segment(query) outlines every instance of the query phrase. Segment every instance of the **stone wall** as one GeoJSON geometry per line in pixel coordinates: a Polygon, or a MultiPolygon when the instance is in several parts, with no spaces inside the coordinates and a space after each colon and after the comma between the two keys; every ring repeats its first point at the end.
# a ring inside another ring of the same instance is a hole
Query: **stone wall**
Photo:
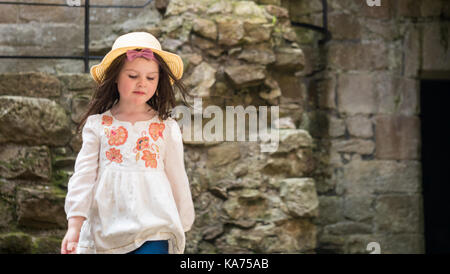
{"type": "MultiPolygon", "coordinates": [[[[380,7],[368,7],[365,0],[328,0],[328,23],[332,38],[324,47],[316,42],[322,35],[300,28],[294,28],[301,38],[309,38],[299,42],[305,53],[307,67],[302,73],[302,81],[306,82],[308,107],[305,112],[310,118],[310,123],[302,125],[317,141],[319,150],[313,151],[321,165],[313,176],[316,180],[320,203],[320,214],[317,223],[319,228],[317,253],[367,253],[366,247],[369,242],[379,242],[382,253],[424,253],[424,225],[421,171],[420,104],[419,82],[423,71],[450,71],[450,54],[448,45],[450,8],[449,1],[382,1],[380,7]]],[[[291,20],[319,25],[322,23],[321,0],[297,0],[286,3],[291,20]]]]}
{"type": "MultiPolygon", "coordinates": [[[[153,22],[146,15],[159,12],[151,6],[137,17],[120,23],[122,31],[112,32],[91,43],[98,45],[98,51],[106,51],[110,41],[126,30],[147,30],[157,35],[165,48],[181,55],[185,64],[185,83],[196,97],[202,98],[203,106],[216,105],[225,110],[225,106],[265,106],[276,105],[280,107],[280,142],[278,152],[262,153],[259,142],[185,142],[185,161],[196,210],[196,219],[193,229],[187,233],[186,253],[314,253],[316,249],[317,228],[314,222],[318,215],[319,204],[313,174],[316,168],[313,151],[317,145],[307,130],[297,128],[303,121],[304,103],[299,96],[302,85],[295,76],[305,67],[303,51],[296,42],[296,36],[289,23],[287,10],[277,5],[258,5],[251,1],[172,0],[167,7],[159,6],[166,13],[153,22]]],[[[75,134],[75,128],[92,92],[92,81],[87,73],[63,73],[42,63],[52,73],[34,72],[6,73],[0,74],[0,105],[2,112],[0,119],[0,211],[3,217],[0,226],[0,252],[17,253],[58,253],[60,242],[65,232],[66,222],[63,207],[68,178],[72,175],[76,155],[81,146],[80,136],[75,134]]],[[[8,64],[2,63],[2,71],[6,71],[8,64]]]]}

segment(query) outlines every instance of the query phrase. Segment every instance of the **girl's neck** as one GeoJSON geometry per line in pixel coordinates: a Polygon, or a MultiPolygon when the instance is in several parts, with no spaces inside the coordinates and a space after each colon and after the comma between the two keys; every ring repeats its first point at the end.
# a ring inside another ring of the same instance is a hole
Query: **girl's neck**
{"type": "Polygon", "coordinates": [[[132,115],[136,114],[149,113],[150,110],[154,110],[147,104],[143,104],[142,106],[130,105],[124,105],[119,102],[111,108],[113,114],[132,115]]]}

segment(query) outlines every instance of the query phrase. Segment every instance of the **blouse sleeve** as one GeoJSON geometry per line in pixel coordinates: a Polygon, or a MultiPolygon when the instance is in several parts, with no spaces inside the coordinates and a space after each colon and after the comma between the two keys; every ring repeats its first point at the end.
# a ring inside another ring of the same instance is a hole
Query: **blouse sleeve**
{"type": "Polygon", "coordinates": [[[166,147],[165,149],[164,164],[165,172],[169,180],[180,218],[184,231],[189,231],[194,221],[195,215],[193,202],[189,185],[188,177],[185,170],[183,144],[181,130],[176,121],[170,118],[167,123],[166,147]]]}
{"type": "Polygon", "coordinates": [[[74,172],[68,183],[68,190],[65,202],[65,211],[68,219],[73,216],[81,216],[87,218],[93,197],[93,189],[97,178],[98,164],[100,145],[99,137],[97,134],[95,125],[94,116],[90,115],[88,118],[82,130],[82,146],[77,156],[74,169],[74,172]]]}

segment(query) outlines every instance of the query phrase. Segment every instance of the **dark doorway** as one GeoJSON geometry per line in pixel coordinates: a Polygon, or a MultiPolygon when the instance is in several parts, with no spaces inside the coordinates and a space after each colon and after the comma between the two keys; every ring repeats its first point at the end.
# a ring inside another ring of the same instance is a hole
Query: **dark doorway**
{"type": "Polygon", "coordinates": [[[421,80],[421,87],[420,97],[421,107],[421,122],[422,152],[421,156],[422,164],[422,181],[424,204],[425,244],[425,250],[427,254],[446,253],[450,254],[450,143],[450,81],[442,80],[421,80]]]}

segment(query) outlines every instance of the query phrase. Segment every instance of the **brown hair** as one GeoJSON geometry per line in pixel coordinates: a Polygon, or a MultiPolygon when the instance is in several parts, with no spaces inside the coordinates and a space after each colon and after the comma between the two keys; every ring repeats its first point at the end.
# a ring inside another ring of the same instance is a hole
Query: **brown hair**
{"type": "MultiPolygon", "coordinates": [[[[117,85],[115,82],[125,62],[126,55],[125,53],[115,58],[106,71],[102,82],[98,84],[92,96],[87,110],[77,127],[77,133],[78,133],[90,115],[96,114],[100,114],[112,108],[120,97],[117,85]]],[[[171,78],[175,85],[181,93],[184,102],[189,105],[186,100],[185,95],[192,96],[187,90],[181,80],[175,77],[165,62],[158,54],[154,53],[154,55],[159,63],[159,80],[157,88],[158,95],[154,94],[146,103],[153,109],[157,111],[160,119],[164,120],[171,116],[172,107],[175,107],[175,98],[174,89],[170,81],[171,78]]]]}

